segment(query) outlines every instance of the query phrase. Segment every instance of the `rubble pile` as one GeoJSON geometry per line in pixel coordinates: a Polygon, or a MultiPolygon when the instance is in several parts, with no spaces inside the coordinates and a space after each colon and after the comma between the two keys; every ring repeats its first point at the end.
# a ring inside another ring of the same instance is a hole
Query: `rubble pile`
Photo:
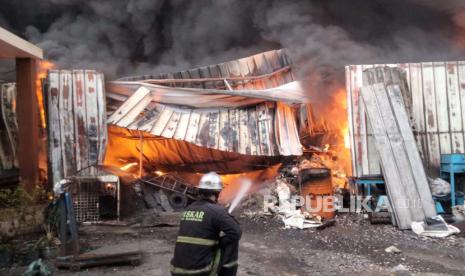
{"type": "MultiPolygon", "coordinates": [[[[271,184],[264,185],[260,190],[249,196],[242,204],[241,209],[242,211],[241,216],[256,220],[262,218],[271,219],[275,218],[281,220],[285,229],[292,228],[300,229],[313,228],[332,225],[334,221],[324,225],[324,220],[321,216],[309,213],[300,208],[303,202],[299,202],[301,193],[299,179],[299,172],[306,169],[313,168],[336,168],[336,162],[329,156],[315,154],[310,157],[298,159],[295,164],[291,164],[285,165],[281,168],[280,173],[271,184]]],[[[332,181],[333,189],[336,191],[346,188],[347,182],[346,174],[341,170],[335,169],[332,173],[332,181]]]]}

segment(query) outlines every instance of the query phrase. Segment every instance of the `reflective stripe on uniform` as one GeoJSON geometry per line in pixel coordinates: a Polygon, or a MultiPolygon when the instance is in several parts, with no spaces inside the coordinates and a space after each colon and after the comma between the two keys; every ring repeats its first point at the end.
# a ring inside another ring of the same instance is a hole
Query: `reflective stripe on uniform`
{"type": "Polygon", "coordinates": [[[238,261],[236,260],[237,261],[233,261],[223,265],[223,267],[230,268],[238,265],[238,261]]]}
{"type": "Polygon", "coordinates": [[[221,254],[221,250],[220,248],[216,248],[213,259],[212,264],[212,268],[210,272],[209,276],[215,276],[218,274],[220,267],[221,254]]]}
{"type": "Polygon", "coordinates": [[[178,236],[177,241],[177,242],[182,243],[192,244],[199,245],[212,246],[218,244],[218,242],[219,241],[215,240],[200,238],[184,236],[178,236]]]}
{"type": "Polygon", "coordinates": [[[181,274],[190,275],[204,273],[210,272],[212,267],[212,264],[211,264],[206,267],[199,269],[185,269],[177,267],[171,266],[171,272],[177,274],[181,274]]]}

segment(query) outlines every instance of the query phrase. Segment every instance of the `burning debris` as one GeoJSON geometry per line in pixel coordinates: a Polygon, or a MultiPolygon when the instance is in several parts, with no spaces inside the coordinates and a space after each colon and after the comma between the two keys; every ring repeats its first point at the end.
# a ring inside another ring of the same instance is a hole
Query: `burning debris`
{"type": "MultiPolygon", "coordinates": [[[[61,255],[56,265],[77,270],[88,265],[119,261],[140,264],[141,250],[122,254],[81,254],[78,225],[120,227],[140,238],[139,233],[167,226],[180,230],[176,243],[174,272],[190,272],[183,264],[188,247],[212,246],[213,256],[221,256],[221,269],[237,269],[237,254],[226,263],[225,240],[232,239],[237,253],[241,231],[233,214],[246,224],[259,225],[259,237],[268,238],[264,225],[277,232],[284,228],[291,245],[295,236],[315,238],[317,250],[338,251],[361,234],[375,230],[368,224],[384,223],[394,225],[376,225],[380,237],[392,232],[391,240],[402,235],[402,242],[438,238],[453,243],[463,227],[464,211],[465,147],[463,62],[450,62],[356,65],[346,66],[346,90],[343,86],[344,73],[336,68],[354,62],[377,62],[380,57],[398,60],[445,56],[433,45],[446,41],[449,46],[448,58],[462,55],[463,5],[447,4],[445,9],[412,0],[402,4],[415,8],[419,16],[411,16],[413,24],[405,24],[396,0],[390,6],[372,2],[356,5],[361,11],[368,11],[381,22],[388,22],[382,32],[360,21],[359,13],[346,13],[345,4],[281,1],[262,1],[238,4],[232,1],[212,1],[207,9],[204,3],[159,1],[103,0],[96,4],[52,0],[40,2],[45,15],[51,15],[38,26],[26,27],[26,34],[46,48],[51,61],[32,62],[34,58],[43,58],[42,52],[32,47],[29,52],[12,48],[0,52],[0,57],[16,58],[18,84],[1,83],[0,116],[0,171],[12,170],[0,182],[18,182],[16,168],[21,170],[21,179],[36,185],[36,164],[41,170],[41,181],[55,184],[56,194],[47,210],[58,212],[60,221],[46,228],[48,241],[53,225],[60,239],[61,255]],[[230,226],[207,237],[198,233],[190,222],[217,227],[224,222],[230,226]],[[97,70],[62,70],[70,65],[97,70]],[[385,32],[396,42],[386,44],[385,32]],[[313,229],[325,231],[292,231],[287,229],[313,229]],[[29,149],[32,162],[28,162],[24,149],[29,149]],[[211,208],[216,208],[215,219],[210,219],[211,208]],[[193,43],[206,45],[194,50],[193,43]],[[233,56],[247,56],[236,60],[229,60],[233,56]],[[396,229],[413,231],[400,234],[396,229]],[[20,164],[33,165],[30,170],[20,164]],[[358,216],[344,212],[363,213],[358,216]],[[114,77],[131,73],[129,77],[114,77]]],[[[412,263],[396,265],[410,253],[408,247],[379,238],[381,243],[370,241],[363,252],[373,252],[370,258],[396,259],[394,271],[413,270],[412,263]]],[[[13,15],[0,13],[0,23],[10,21],[13,28],[24,28],[13,15]]],[[[276,252],[293,253],[300,244],[284,251],[275,247],[276,252]]],[[[4,46],[4,30],[0,28],[0,51],[4,46]]],[[[213,257],[207,270],[213,274],[216,262],[213,257]]],[[[387,272],[378,266],[368,272],[387,272]]],[[[9,11],[16,3],[3,6],[9,11]]],[[[160,270],[149,274],[168,274],[160,270]]],[[[31,267],[42,265],[39,259],[31,267]]],[[[280,240],[285,248],[288,240],[280,240]]]]}

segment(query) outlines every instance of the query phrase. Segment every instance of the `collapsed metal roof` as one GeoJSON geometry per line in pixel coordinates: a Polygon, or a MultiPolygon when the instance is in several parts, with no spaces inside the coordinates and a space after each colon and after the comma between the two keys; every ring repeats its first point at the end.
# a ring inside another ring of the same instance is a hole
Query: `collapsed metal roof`
{"type": "Polygon", "coordinates": [[[257,156],[302,155],[293,109],[288,104],[306,102],[303,89],[293,76],[289,61],[283,49],[262,53],[237,60],[175,73],[126,78],[111,82],[107,86],[107,96],[111,115],[107,123],[129,129],[147,132],[157,136],[185,141],[203,147],[224,151],[257,156]]]}

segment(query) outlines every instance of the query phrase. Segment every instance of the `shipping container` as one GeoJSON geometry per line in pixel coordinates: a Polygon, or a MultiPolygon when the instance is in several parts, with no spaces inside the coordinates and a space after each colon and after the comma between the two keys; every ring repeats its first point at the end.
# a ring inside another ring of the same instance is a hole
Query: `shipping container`
{"type": "Polygon", "coordinates": [[[404,100],[410,107],[408,111],[411,116],[412,129],[428,176],[435,177],[439,175],[440,155],[450,153],[464,153],[465,143],[465,62],[460,61],[456,62],[434,62],[391,64],[359,65],[346,66],[346,82],[350,139],[353,175],[359,177],[365,175],[379,174],[381,172],[379,158],[375,145],[370,124],[366,117],[365,110],[360,94],[360,90],[363,85],[363,71],[369,68],[386,66],[393,67],[398,67],[404,70],[410,93],[404,100]]]}

